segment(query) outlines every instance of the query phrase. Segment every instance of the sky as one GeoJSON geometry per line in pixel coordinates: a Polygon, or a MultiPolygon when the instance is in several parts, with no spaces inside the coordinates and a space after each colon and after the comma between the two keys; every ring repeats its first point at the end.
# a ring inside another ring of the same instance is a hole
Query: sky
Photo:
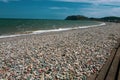
{"type": "Polygon", "coordinates": [[[26,18],[43,19],[66,19],[64,18],[70,15],[83,15],[89,17],[96,17],[98,18],[108,16],[116,16],[120,17],[120,0],[0,0],[0,18],[26,18]]]}

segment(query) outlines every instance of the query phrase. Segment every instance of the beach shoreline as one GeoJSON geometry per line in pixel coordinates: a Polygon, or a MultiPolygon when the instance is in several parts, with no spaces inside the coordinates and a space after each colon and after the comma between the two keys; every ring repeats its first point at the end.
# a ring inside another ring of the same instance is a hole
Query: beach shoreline
{"type": "Polygon", "coordinates": [[[21,32],[9,35],[1,35],[0,38],[6,38],[13,37],[24,36],[36,34],[46,33],[53,32],[65,31],[70,30],[77,29],[81,29],[93,27],[97,27],[107,25],[103,22],[99,22],[101,23],[97,25],[83,26],[73,27],[69,28],[65,28],[53,29],[43,30],[29,31],[22,32],[20,33],[21,32]]]}
{"type": "Polygon", "coordinates": [[[54,79],[52,80],[59,79],[70,79],[68,80],[75,79],[80,80],[87,79],[87,77],[99,71],[105,63],[109,57],[111,51],[115,46],[118,42],[117,41],[120,37],[120,23],[105,23],[107,24],[100,27],[92,27],[81,29],[76,29],[64,31],[56,32],[51,32],[39,34],[35,34],[15,37],[3,38],[0,39],[0,79],[8,79],[12,80],[17,79],[54,79]]]}

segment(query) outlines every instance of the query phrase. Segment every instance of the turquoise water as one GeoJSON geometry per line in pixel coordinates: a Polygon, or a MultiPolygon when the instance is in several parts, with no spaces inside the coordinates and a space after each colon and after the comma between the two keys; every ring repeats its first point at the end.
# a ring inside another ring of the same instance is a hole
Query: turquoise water
{"type": "Polygon", "coordinates": [[[100,22],[94,21],[72,21],[68,20],[70,21],[66,20],[51,20],[35,19],[0,19],[0,35],[8,35],[13,34],[22,33],[30,31],[43,30],[59,29],[60,28],[70,28],[84,26],[82,27],[87,26],[100,24],[100,22]]]}

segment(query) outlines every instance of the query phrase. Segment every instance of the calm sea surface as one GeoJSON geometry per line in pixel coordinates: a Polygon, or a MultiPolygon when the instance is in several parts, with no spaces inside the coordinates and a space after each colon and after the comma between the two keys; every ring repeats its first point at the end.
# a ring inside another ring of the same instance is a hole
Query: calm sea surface
{"type": "Polygon", "coordinates": [[[68,20],[70,21],[66,20],[51,20],[35,19],[0,19],[0,35],[7,35],[21,33],[34,31],[41,30],[49,30],[53,29],[66,28],[81,27],[93,25],[97,25],[101,23],[100,22],[94,21],[72,21],[68,20]]]}

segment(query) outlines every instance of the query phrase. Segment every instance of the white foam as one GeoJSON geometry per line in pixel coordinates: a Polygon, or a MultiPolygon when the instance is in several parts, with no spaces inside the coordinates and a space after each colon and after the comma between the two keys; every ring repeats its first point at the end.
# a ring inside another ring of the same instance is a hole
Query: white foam
{"type": "Polygon", "coordinates": [[[3,38],[14,37],[26,35],[28,34],[17,34],[15,35],[4,35],[0,36],[0,38],[3,38]]]}
{"type": "Polygon", "coordinates": [[[96,27],[106,25],[105,23],[102,23],[98,25],[84,26],[82,26],[70,28],[61,28],[57,29],[45,30],[40,30],[34,31],[31,33],[27,34],[23,34],[9,35],[4,35],[0,36],[0,38],[3,38],[14,37],[27,35],[38,34],[49,32],[54,32],[63,31],[75,29],[83,28],[96,27]]]}
{"type": "Polygon", "coordinates": [[[53,32],[64,31],[72,29],[73,28],[60,28],[58,29],[45,30],[40,30],[34,31],[30,34],[37,34],[49,32],[53,32]]]}

